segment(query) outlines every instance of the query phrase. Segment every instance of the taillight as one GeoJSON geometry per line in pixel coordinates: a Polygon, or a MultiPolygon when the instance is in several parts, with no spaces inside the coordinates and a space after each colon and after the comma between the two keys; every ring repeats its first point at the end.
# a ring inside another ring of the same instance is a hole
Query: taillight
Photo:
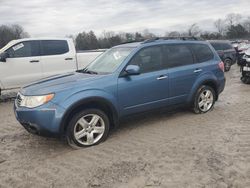
{"type": "Polygon", "coordinates": [[[220,63],[219,61],[219,65],[218,63],[220,69],[224,72],[224,62],[222,61],[220,63]]]}

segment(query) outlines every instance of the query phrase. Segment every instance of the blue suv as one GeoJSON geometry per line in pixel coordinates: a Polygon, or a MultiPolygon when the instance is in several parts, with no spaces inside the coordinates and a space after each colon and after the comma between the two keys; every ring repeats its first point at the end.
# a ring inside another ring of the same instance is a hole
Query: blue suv
{"type": "Polygon", "coordinates": [[[32,133],[45,136],[66,136],[68,142],[71,146],[78,147],[91,146],[100,143],[106,139],[111,128],[117,126],[122,117],[163,107],[169,107],[175,105],[182,105],[189,106],[196,113],[205,113],[212,109],[214,104],[225,85],[224,66],[216,52],[210,44],[204,41],[182,40],[169,40],[157,38],[137,43],[132,43],[116,46],[108,50],[96,59],[84,69],[71,73],[59,75],[42,80],[22,88],[18,94],[15,103],[14,109],[17,120],[22,124],[25,129],[32,133]]]}

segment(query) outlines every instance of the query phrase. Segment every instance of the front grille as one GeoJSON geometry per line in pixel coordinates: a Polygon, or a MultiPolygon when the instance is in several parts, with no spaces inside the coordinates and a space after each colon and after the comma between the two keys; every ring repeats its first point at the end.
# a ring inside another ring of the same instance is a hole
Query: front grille
{"type": "Polygon", "coordinates": [[[16,103],[18,107],[20,106],[23,99],[22,95],[19,93],[17,94],[16,103]]]}

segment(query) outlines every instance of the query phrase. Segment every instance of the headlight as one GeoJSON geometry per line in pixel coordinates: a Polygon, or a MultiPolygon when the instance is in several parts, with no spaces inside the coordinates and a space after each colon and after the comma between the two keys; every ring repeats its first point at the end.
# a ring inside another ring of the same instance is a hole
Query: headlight
{"type": "Polygon", "coordinates": [[[21,100],[22,99],[19,104],[19,106],[30,108],[34,108],[44,104],[48,102],[53,99],[54,95],[55,94],[47,94],[49,95],[37,96],[21,96],[21,100]]]}

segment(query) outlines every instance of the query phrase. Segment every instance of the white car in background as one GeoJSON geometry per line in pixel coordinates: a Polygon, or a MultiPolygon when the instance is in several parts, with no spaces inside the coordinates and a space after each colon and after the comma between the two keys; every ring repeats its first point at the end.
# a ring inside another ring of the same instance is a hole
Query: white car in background
{"type": "Polygon", "coordinates": [[[75,47],[72,39],[68,38],[29,38],[25,39],[14,40],[10,42],[4,47],[0,51],[0,94],[2,89],[3,90],[15,89],[23,86],[31,82],[54,75],[63,73],[70,72],[82,69],[98,56],[106,50],[87,51],[83,51],[80,53],[76,53],[75,47]]]}

